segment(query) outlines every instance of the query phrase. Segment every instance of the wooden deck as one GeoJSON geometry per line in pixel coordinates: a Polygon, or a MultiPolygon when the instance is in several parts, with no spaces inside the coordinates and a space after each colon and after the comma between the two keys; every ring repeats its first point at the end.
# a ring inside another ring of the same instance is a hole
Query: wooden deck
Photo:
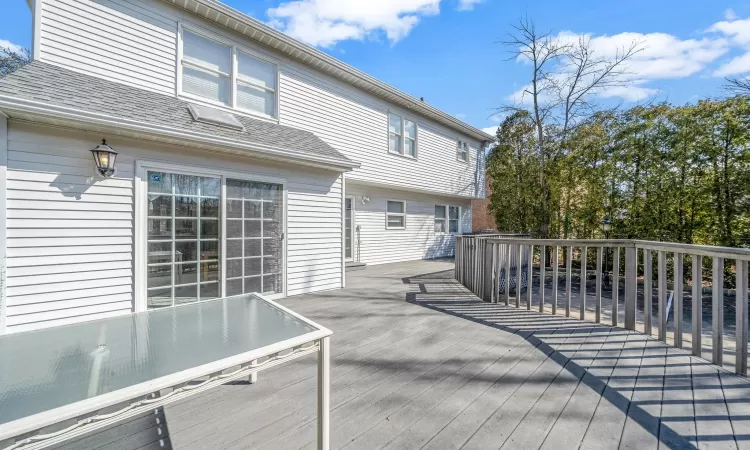
{"type": "MultiPolygon", "coordinates": [[[[379,266],[347,274],[347,289],[288,298],[284,304],[333,330],[331,439],[334,448],[367,449],[489,449],[726,448],[750,447],[750,382],[637,332],[482,302],[452,279],[452,263],[422,261],[379,266]]],[[[64,448],[288,449],[315,448],[315,358],[310,357],[261,373],[258,384],[235,383],[225,386],[64,446],[64,448]]]]}

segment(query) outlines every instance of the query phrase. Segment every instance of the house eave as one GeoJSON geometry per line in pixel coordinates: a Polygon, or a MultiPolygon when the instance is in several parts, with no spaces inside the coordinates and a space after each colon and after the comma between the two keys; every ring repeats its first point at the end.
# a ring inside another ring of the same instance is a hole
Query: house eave
{"type": "Polygon", "coordinates": [[[495,141],[495,137],[452,116],[365,73],[313,47],[298,41],[247,15],[216,0],[163,0],[167,2],[219,24],[284,54],[289,57],[372,94],[437,122],[482,142],[495,141]]]}
{"type": "Polygon", "coordinates": [[[33,117],[35,121],[56,125],[66,125],[89,131],[107,130],[130,137],[151,139],[157,141],[196,147],[220,153],[249,156],[295,164],[344,172],[350,171],[361,166],[357,163],[306,154],[287,149],[260,144],[239,142],[174,128],[77,109],[0,95],[0,114],[4,114],[12,118],[18,113],[33,117]]]}

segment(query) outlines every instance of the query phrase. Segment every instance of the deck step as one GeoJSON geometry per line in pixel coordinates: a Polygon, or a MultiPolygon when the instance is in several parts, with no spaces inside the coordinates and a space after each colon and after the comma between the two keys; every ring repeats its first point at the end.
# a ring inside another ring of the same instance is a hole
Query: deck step
{"type": "Polygon", "coordinates": [[[361,270],[365,269],[367,265],[366,263],[356,262],[350,261],[345,264],[346,271],[350,271],[361,270]]]}

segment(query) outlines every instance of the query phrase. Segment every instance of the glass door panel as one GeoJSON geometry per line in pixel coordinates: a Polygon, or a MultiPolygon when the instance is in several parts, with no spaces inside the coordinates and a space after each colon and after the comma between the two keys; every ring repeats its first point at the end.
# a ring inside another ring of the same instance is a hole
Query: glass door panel
{"type": "Polygon", "coordinates": [[[267,294],[283,293],[283,185],[228,179],[226,183],[226,280],[226,296],[255,292],[267,294]]]}
{"type": "Polygon", "coordinates": [[[219,283],[220,257],[219,253],[220,231],[220,201],[221,179],[163,172],[148,171],[148,203],[147,220],[148,224],[147,265],[147,304],[149,309],[189,303],[216,298],[220,295],[219,283]]]}

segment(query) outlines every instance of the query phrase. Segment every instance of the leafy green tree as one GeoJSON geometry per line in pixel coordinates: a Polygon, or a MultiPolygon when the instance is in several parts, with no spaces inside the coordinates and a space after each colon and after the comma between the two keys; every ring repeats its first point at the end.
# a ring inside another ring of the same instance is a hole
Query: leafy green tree
{"type": "Polygon", "coordinates": [[[1,77],[13,72],[31,61],[31,56],[29,50],[27,49],[16,50],[11,48],[0,47],[0,77],[1,77]]]}

